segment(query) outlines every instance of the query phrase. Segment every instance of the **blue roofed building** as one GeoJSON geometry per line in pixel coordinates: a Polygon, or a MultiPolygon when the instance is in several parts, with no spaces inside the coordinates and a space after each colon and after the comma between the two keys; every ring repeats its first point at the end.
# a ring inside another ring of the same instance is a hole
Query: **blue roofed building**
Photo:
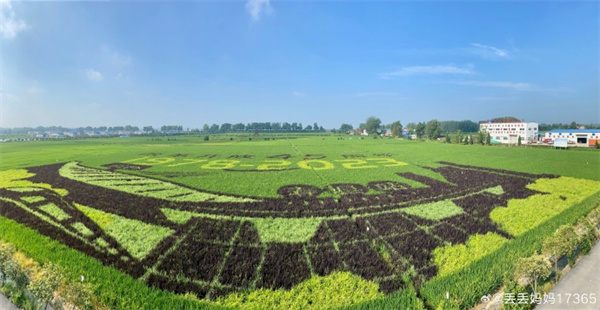
{"type": "Polygon", "coordinates": [[[567,143],[576,146],[595,146],[596,142],[600,143],[600,129],[552,129],[554,130],[547,131],[544,136],[544,139],[552,139],[553,141],[558,138],[567,139],[567,143]]]}

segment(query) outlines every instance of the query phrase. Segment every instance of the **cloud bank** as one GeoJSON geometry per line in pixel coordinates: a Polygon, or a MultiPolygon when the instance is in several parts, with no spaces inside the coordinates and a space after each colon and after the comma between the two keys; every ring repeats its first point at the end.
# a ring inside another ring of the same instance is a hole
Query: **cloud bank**
{"type": "Polygon", "coordinates": [[[260,19],[261,15],[272,12],[272,9],[269,0],[248,0],[245,5],[246,9],[250,14],[252,18],[252,19],[256,21],[260,19]]]}
{"type": "Polygon", "coordinates": [[[13,11],[11,3],[7,1],[0,1],[0,33],[6,38],[11,39],[15,37],[20,32],[28,28],[27,24],[22,20],[17,20],[13,11]]]}
{"type": "Polygon", "coordinates": [[[414,66],[404,67],[397,71],[389,72],[380,74],[380,78],[387,79],[395,77],[405,76],[422,75],[441,75],[445,74],[464,75],[469,75],[475,73],[471,65],[466,66],[462,67],[458,67],[453,65],[430,65],[428,66],[414,66]]]}

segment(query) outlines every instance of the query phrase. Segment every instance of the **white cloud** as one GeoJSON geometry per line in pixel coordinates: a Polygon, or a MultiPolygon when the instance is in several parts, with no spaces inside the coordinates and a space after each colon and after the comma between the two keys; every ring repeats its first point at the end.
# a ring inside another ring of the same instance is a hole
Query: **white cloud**
{"type": "Polygon", "coordinates": [[[17,33],[28,28],[27,24],[22,20],[18,20],[15,18],[15,14],[9,1],[0,1],[0,31],[4,37],[10,39],[16,37],[17,33]]]}
{"type": "Polygon", "coordinates": [[[247,10],[250,14],[252,18],[252,19],[256,21],[260,19],[262,13],[271,13],[272,9],[270,4],[270,0],[248,0],[245,6],[247,10]]]}
{"type": "Polygon", "coordinates": [[[486,87],[508,89],[516,91],[524,91],[544,93],[554,94],[559,93],[570,92],[573,90],[568,88],[554,87],[543,87],[531,83],[521,82],[499,81],[472,81],[456,81],[450,82],[451,84],[467,86],[486,87]]]}
{"type": "Polygon", "coordinates": [[[468,86],[485,87],[502,88],[516,90],[524,91],[531,90],[536,90],[533,84],[520,82],[498,81],[453,81],[452,84],[468,86]]]}
{"type": "Polygon", "coordinates": [[[414,66],[404,67],[397,71],[380,74],[380,78],[387,79],[400,76],[425,75],[459,74],[466,75],[474,74],[474,72],[471,64],[463,67],[459,67],[449,64],[451,65],[441,65],[419,66],[414,66]]]}
{"type": "Polygon", "coordinates": [[[93,69],[87,69],[85,72],[86,76],[89,80],[96,81],[102,81],[103,79],[103,74],[93,69]]]}
{"type": "Polygon", "coordinates": [[[477,43],[471,43],[472,48],[469,49],[470,52],[474,54],[478,55],[482,57],[492,59],[507,58],[510,56],[507,50],[502,49],[495,47],[481,44],[477,43]]]}

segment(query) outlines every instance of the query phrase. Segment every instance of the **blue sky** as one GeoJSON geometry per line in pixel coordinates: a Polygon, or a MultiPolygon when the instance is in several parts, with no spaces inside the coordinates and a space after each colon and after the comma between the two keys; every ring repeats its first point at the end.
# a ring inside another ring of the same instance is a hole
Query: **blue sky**
{"type": "Polygon", "coordinates": [[[1,104],[0,127],[51,126],[179,125],[199,129],[206,123],[290,122],[317,123],[327,128],[339,127],[342,122],[357,125],[373,114],[386,123],[399,120],[403,123],[432,120],[480,120],[509,115],[543,123],[563,122],[600,123],[599,72],[600,5],[598,1],[303,1],[250,0],[246,1],[158,1],[143,3],[132,1],[88,2],[1,2],[1,104]]]}

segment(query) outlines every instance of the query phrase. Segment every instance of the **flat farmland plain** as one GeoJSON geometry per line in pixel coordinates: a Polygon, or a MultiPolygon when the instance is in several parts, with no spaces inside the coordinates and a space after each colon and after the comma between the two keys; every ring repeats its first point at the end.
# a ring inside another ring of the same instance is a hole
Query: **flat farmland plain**
{"type": "Polygon", "coordinates": [[[15,244],[19,250],[40,262],[56,262],[72,279],[87,275],[102,303],[111,308],[247,308],[252,309],[399,308],[468,308],[499,288],[505,273],[512,270],[516,261],[539,250],[543,241],[561,225],[575,222],[600,203],[600,152],[593,150],[559,150],[539,148],[464,145],[327,135],[263,135],[251,137],[239,135],[211,137],[209,141],[193,136],[121,138],[7,143],[0,145],[0,240],[15,244]]]}

